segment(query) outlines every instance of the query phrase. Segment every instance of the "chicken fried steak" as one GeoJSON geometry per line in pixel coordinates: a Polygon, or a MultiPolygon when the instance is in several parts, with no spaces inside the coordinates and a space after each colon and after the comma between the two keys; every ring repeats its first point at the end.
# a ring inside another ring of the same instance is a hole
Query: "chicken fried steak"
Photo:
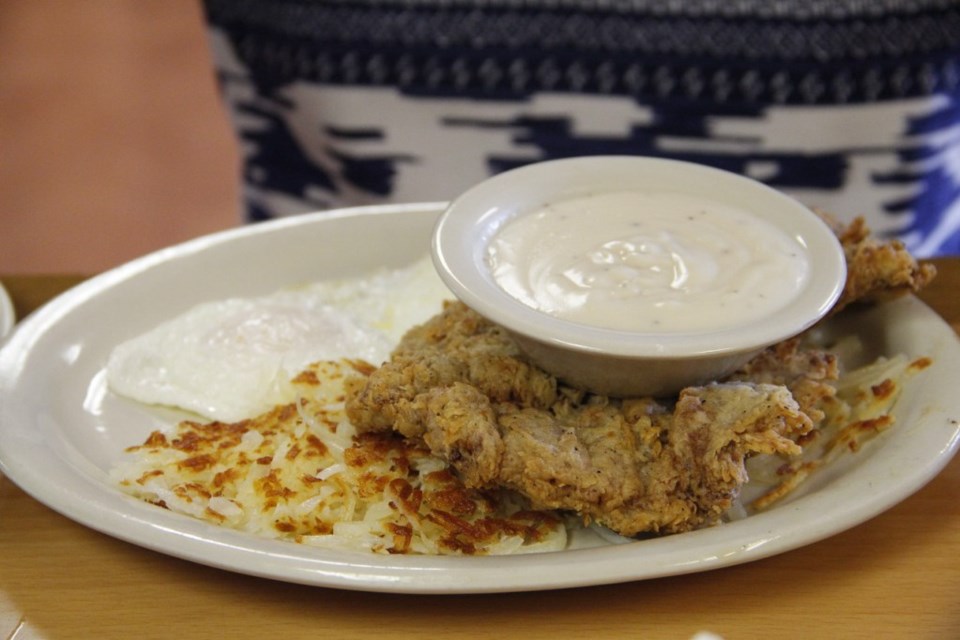
{"type": "Polygon", "coordinates": [[[743,463],[751,453],[798,453],[796,441],[814,427],[785,386],[741,381],[686,389],[673,405],[648,399],[622,400],[591,395],[566,387],[550,375],[524,361],[505,332],[460,303],[448,303],[442,313],[413,331],[402,341],[390,361],[365,379],[355,378],[348,385],[347,415],[360,431],[396,430],[408,437],[422,438],[434,453],[451,464],[470,488],[507,487],[526,495],[534,508],[570,510],[623,534],[682,532],[716,522],[734,501],[747,477],[743,463]]]}
{"type": "Polygon", "coordinates": [[[904,294],[921,290],[936,276],[936,269],[932,264],[918,262],[899,240],[881,241],[871,234],[862,217],[855,218],[848,226],[840,223],[827,212],[817,211],[818,215],[834,230],[844,250],[848,272],[844,291],[832,310],[834,314],[853,303],[873,303],[886,301],[904,294]]]}

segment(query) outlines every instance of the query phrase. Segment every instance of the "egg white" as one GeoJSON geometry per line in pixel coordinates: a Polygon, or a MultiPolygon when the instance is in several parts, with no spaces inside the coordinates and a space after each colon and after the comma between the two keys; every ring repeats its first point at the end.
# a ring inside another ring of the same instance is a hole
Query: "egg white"
{"type": "Polygon", "coordinates": [[[255,298],[235,298],[204,303],[118,346],[112,352],[106,365],[108,386],[115,393],[143,403],[178,407],[218,421],[235,421],[254,416],[278,404],[292,401],[288,381],[312,362],[345,358],[362,359],[376,365],[382,363],[405,331],[440,310],[443,300],[451,295],[426,258],[407,268],[381,271],[358,278],[316,283],[255,298]]]}

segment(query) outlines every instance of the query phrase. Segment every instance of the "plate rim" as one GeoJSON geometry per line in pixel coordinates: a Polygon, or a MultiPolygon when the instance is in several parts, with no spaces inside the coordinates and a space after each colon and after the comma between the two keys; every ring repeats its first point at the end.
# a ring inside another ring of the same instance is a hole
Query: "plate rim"
{"type": "MultiPolygon", "coordinates": [[[[877,492],[850,507],[841,527],[816,506],[816,494],[804,496],[789,504],[744,520],[684,534],[614,546],[540,554],[492,557],[418,556],[386,556],[325,550],[259,538],[158,509],[129,496],[78,469],[73,469],[75,486],[43,486],[42,477],[18,462],[9,437],[10,402],[2,402],[0,410],[0,471],[32,497],[72,520],[113,537],[175,557],[226,570],[295,583],[352,590],[403,593],[483,593],[557,589],[615,583],[705,571],[765,558],[822,540],[873,518],[922,488],[945,467],[960,446],[960,425],[944,437],[939,453],[911,471],[908,482],[900,482],[888,493],[877,492]],[[732,545],[725,552],[692,559],[683,547],[702,538],[720,538],[719,546],[732,545]],[[94,504],[70,498],[84,485],[92,485],[102,499],[94,504]],[[747,544],[737,535],[747,524],[759,533],[747,544]],[[656,567],[636,567],[653,556],[662,560],[656,567]],[[544,567],[560,553],[563,561],[544,567]],[[573,571],[575,566],[590,566],[590,571],[573,571]],[[500,580],[505,572],[512,577],[507,583],[500,580]],[[464,571],[474,579],[464,584],[464,571]]],[[[312,213],[218,232],[148,254],[83,282],[50,301],[19,324],[0,353],[0,400],[16,389],[18,366],[45,332],[97,294],[160,264],[239,238],[315,224],[342,217],[392,215],[415,212],[425,215],[441,213],[444,203],[417,203],[402,205],[375,205],[312,213]]],[[[903,302],[921,314],[930,314],[956,337],[949,325],[921,301],[911,296],[903,302]]]]}

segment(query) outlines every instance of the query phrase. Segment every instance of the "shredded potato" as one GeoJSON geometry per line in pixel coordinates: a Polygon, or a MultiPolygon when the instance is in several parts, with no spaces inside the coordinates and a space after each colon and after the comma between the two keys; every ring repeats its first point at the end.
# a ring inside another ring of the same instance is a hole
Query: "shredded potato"
{"type": "Polygon", "coordinates": [[[553,513],[528,511],[520,497],[507,492],[485,493],[467,489],[425,446],[393,435],[375,434],[357,435],[343,413],[343,376],[365,369],[363,363],[342,361],[314,364],[292,381],[297,399],[256,418],[235,423],[184,421],[170,435],[154,431],[142,445],[129,448],[129,458],[114,470],[115,479],[126,492],[156,505],[216,524],[263,536],[327,548],[373,551],[377,553],[498,554],[557,550],[566,547],[566,528],[561,518],[553,513]]]}
{"type": "Polygon", "coordinates": [[[777,457],[758,457],[747,463],[753,488],[762,487],[766,490],[745,508],[741,507],[740,515],[748,515],[750,511],[761,511],[769,508],[793,493],[819,469],[836,462],[842,456],[857,452],[864,441],[894,426],[894,418],[891,412],[908,377],[930,365],[930,359],[923,358],[912,361],[902,354],[891,358],[880,358],[872,363],[841,375],[836,386],[836,397],[826,399],[823,408],[825,418],[815,438],[804,445],[802,454],[787,461],[777,457]]]}

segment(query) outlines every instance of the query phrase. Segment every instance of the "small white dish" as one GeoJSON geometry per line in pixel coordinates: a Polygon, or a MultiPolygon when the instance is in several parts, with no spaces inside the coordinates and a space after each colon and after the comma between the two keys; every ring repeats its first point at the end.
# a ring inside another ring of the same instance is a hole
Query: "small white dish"
{"type": "Polygon", "coordinates": [[[955,391],[960,381],[960,345],[952,328],[913,296],[828,320],[828,341],[856,334],[862,342],[864,360],[901,353],[913,358],[931,355],[934,363],[908,382],[894,410],[896,426],[865,444],[860,451],[821,470],[789,500],[761,514],[704,530],[618,545],[584,530],[562,552],[498,557],[411,556],[336,551],[266,539],[207,523],[140,501],[118,490],[108,473],[124,456],[124,448],[142,441],[154,429],[169,429],[189,415],[131,402],[108,391],[104,369],[112,348],[201,302],[270,293],[299,283],[361,275],[375,268],[404,266],[428,253],[431,230],[444,207],[440,203],[362,208],[301,216],[237,228],[159,251],[83,282],[24,319],[0,353],[0,473],[42,503],[85,526],[164,554],[240,573],[323,587],[395,593],[473,593],[522,591],[606,584],[710,570],[753,561],[821,540],[874,517],[922,487],[948,463],[960,444],[960,399],[955,391]]]}
{"type": "Polygon", "coordinates": [[[6,337],[15,324],[16,320],[14,307],[8,293],[0,282],[0,340],[6,337]]]}
{"type": "Polygon", "coordinates": [[[829,227],[806,206],[758,182],[735,174],[696,164],[655,158],[623,156],[596,156],[543,162],[500,174],[472,187],[451,203],[435,227],[432,245],[434,261],[440,275],[458,298],[488,319],[506,328],[532,360],[571,385],[614,396],[669,395],[686,386],[716,380],[735,369],[764,348],[807,329],[827,313],[842,292],[847,271],[842,248],[829,227]],[[773,313],[731,328],[675,332],[617,330],[573,322],[535,309],[504,290],[492,273],[487,257],[490,242],[508,223],[541,210],[546,204],[603,192],[627,192],[677,193],[705,199],[752,214],[786,233],[798,252],[806,252],[810,271],[798,294],[773,313]]]}

